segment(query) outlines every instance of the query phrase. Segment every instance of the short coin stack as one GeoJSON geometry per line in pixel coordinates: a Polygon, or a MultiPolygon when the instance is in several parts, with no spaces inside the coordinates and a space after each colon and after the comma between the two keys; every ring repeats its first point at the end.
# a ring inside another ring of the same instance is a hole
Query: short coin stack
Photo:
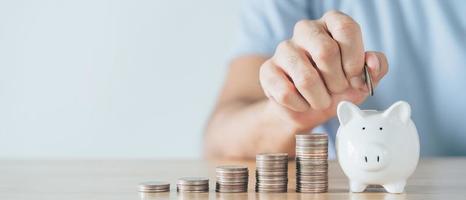
{"type": "Polygon", "coordinates": [[[158,181],[152,181],[148,182],[144,182],[139,184],[139,192],[150,193],[168,192],[170,188],[170,184],[168,182],[158,181]]]}
{"type": "Polygon", "coordinates": [[[216,192],[227,193],[232,193],[247,192],[248,186],[248,168],[245,166],[240,166],[227,165],[223,166],[220,166],[216,168],[216,179],[217,177],[216,186],[216,192]]]}
{"type": "Polygon", "coordinates": [[[268,154],[258,154],[256,157],[256,192],[287,192],[288,178],[288,154],[284,153],[272,153],[268,154]]]}
{"type": "Polygon", "coordinates": [[[177,186],[177,191],[180,192],[208,192],[209,190],[209,180],[208,178],[200,177],[186,177],[178,179],[177,186]]]}
{"type": "Polygon", "coordinates": [[[306,193],[320,193],[328,191],[328,135],[323,133],[321,134],[314,133],[312,134],[302,134],[296,135],[296,191],[306,193]]]}

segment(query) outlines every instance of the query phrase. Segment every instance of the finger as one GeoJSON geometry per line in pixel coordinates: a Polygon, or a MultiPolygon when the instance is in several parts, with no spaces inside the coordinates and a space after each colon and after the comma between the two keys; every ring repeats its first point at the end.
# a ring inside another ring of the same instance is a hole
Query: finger
{"type": "Polygon", "coordinates": [[[374,52],[370,51],[365,53],[365,61],[368,67],[369,67],[369,71],[370,73],[374,83],[374,87],[378,84],[383,77],[388,73],[388,62],[386,57],[383,53],[379,52],[374,52]]]}
{"type": "Polygon", "coordinates": [[[291,78],[296,88],[302,96],[303,96],[313,109],[319,110],[327,108],[331,104],[331,99],[326,87],[324,83],[320,77],[318,72],[312,65],[306,55],[304,51],[299,49],[290,41],[285,41],[280,43],[273,58],[274,62],[281,68],[285,71],[287,75],[291,78]]]}
{"type": "Polygon", "coordinates": [[[356,89],[359,89],[365,85],[361,77],[363,72],[364,60],[364,47],[363,43],[361,30],[358,24],[349,16],[343,13],[336,11],[331,11],[323,15],[322,19],[333,38],[338,44],[341,52],[342,60],[342,65],[345,72],[346,76],[350,82],[351,86],[356,89]]]}
{"type": "Polygon", "coordinates": [[[340,93],[346,90],[350,86],[343,71],[341,63],[340,50],[337,43],[329,36],[322,23],[318,21],[303,20],[297,23],[294,30],[293,39],[294,43],[301,48],[305,49],[310,55],[323,78],[329,91],[333,93],[340,93]]]}
{"type": "Polygon", "coordinates": [[[298,112],[303,112],[309,109],[309,106],[305,99],[300,95],[294,86],[283,71],[275,65],[269,60],[261,67],[260,74],[260,82],[265,92],[268,97],[273,99],[279,104],[291,110],[298,112]]]}

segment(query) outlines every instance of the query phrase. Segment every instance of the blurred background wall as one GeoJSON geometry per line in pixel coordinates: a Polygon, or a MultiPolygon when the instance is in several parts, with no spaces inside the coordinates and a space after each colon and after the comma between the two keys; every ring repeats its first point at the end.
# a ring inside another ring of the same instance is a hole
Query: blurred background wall
{"type": "Polygon", "coordinates": [[[0,158],[47,158],[56,159],[91,158],[195,158],[201,157],[202,131],[224,77],[228,53],[232,44],[238,21],[239,1],[191,0],[18,0],[11,1],[0,0],[0,158]]]}

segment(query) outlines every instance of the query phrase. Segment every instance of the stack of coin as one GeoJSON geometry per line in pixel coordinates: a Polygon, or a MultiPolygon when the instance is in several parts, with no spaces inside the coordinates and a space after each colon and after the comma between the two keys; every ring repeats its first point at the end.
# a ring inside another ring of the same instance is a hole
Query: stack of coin
{"type": "Polygon", "coordinates": [[[177,191],[180,192],[208,192],[209,190],[209,180],[208,178],[200,177],[186,177],[178,179],[177,186],[177,191]]]}
{"type": "Polygon", "coordinates": [[[318,134],[317,132],[312,134],[302,134],[296,135],[296,191],[306,193],[320,193],[328,191],[328,135],[324,133],[318,134]]]}
{"type": "Polygon", "coordinates": [[[216,192],[226,193],[230,193],[247,192],[248,186],[248,168],[245,166],[239,166],[228,165],[224,166],[220,166],[216,168],[216,176],[217,180],[216,185],[216,192]]]}
{"type": "Polygon", "coordinates": [[[158,181],[151,181],[149,182],[144,182],[139,184],[139,190],[140,192],[149,193],[168,192],[170,188],[170,184],[168,182],[158,181]]]}
{"type": "Polygon", "coordinates": [[[284,153],[272,153],[268,154],[258,154],[256,157],[256,192],[287,192],[288,178],[288,154],[284,153]]]}

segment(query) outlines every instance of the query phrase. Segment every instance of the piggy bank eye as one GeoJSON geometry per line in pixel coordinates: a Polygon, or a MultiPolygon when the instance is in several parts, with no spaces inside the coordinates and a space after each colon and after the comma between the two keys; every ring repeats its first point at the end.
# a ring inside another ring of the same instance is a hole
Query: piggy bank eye
{"type": "Polygon", "coordinates": [[[363,127],[362,126],[362,130],[365,130],[367,128],[363,127]]]}
{"type": "Polygon", "coordinates": [[[382,132],[383,128],[384,127],[379,127],[379,131],[380,129],[382,132]]]}

